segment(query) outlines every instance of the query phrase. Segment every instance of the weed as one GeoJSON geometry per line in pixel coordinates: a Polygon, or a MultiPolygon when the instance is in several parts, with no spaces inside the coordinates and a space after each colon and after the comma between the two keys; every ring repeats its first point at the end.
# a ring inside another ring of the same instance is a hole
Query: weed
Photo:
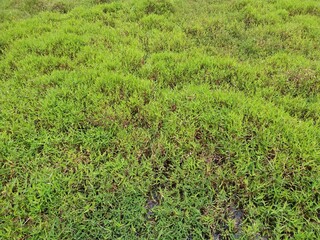
{"type": "Polygon", "coordinates": [[[103,1],[99,0],[63,1],[30,0],[26,1],[6,0],[0,3],[0,239],[7,239],[274,239],[318,239],[320,235],[319,221],[320,95],[319,3],[314,0],[271,1],[253,0],[229,1],[187,0],[103,1]]]}

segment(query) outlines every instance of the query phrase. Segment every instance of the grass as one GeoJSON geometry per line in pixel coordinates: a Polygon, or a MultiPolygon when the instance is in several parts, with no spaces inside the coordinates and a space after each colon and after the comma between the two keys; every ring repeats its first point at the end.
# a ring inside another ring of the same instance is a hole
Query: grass
{"type": "Polygon", "coordinates": [[[83,1],[1,0],[0,21],[0,239],[318,239],[320,235],[319,179],[320,143],[320,6],[317,0],[281,0],[277,1],[247,0],[210,1],[206,0],[83,1]]]}

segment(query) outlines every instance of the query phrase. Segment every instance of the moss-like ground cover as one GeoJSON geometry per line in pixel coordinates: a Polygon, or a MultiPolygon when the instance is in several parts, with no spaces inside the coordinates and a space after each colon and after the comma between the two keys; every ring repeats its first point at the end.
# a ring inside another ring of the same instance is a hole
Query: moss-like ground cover
{"type": "Polygon", "coordinates": [[[320,177],[320,3],[316,0],[213,0],[198,0],[88,1],[2,0],[0,6],[0,239],[320,239],[320,212],[319,199],[320,177]]]}

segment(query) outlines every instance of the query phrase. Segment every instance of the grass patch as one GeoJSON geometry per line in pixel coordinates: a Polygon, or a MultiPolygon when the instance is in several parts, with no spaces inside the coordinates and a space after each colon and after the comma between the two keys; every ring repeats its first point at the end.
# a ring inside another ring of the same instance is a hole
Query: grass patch
{"type": "Polygon", "coordinates": [[[231,1],[154,0],[138,1],[20,1],[1,1],[0,23],[0,239],[268,239],[316,239],[320,237],[319,219],[320,95],[319,5],[317,1],[231,1]]]}

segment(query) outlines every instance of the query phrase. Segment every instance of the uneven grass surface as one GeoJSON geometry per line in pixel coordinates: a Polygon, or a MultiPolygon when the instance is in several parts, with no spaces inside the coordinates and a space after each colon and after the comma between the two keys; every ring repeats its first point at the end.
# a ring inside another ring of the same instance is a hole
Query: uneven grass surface
{"type": "Polygon", "coordinates": [[[2,0],[0,7],[0,239],[299,239],[320,239],[320,211],[319,200],[320,178],[320,4],[318,0],[205,0],[81,1],[2,0]]]}

